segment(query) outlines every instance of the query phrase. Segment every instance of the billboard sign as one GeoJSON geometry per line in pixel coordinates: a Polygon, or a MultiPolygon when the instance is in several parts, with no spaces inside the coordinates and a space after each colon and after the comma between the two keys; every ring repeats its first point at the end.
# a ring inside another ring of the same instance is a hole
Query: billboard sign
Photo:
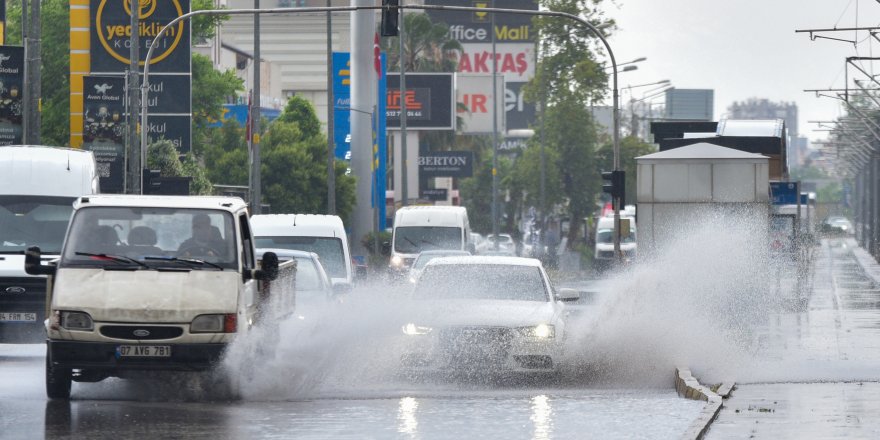
{"type": "MultiPolygon", "coordinates": [[[[92,72],[113,73],[125,71],[129,65],[129,40],[131,33],[131,19],[130,2],[122,0],[90,0],[89,5],[91,28],[90,64],[92,72]]],[[[190,72],[191,45],[189,20],[183,20],[168,31],[159,43],[151,60],[150,72],[167,72],[186,73],[190,72]]],[[[138,30],[140,37],[140,46],[139,53],[142,67],[149,46],[162,28],[172,20],[190,11],[190,0],[140,0],[140,25],[138,30]]]]}
{"type": "Polygon", "coordinates": [[[794,205],[798,204],[799,194],[799,187],[798,182],[793,182],[784,181],[780,182],[770,182],[771,200],[771,205],[794,205]]]}
{"type": "Polygon", "coordinates": [[[402,100],[406,98],[407,116],[407,129],[420,130],[455,130],[453,74],[449,73],[406,73],[406,96],[401,98],[400,87],[400,74],[387,74],[386,111],[388,129],[399,129],[402,100]]]}
{"type": "Polygon", "coordinates": [[[84,117],[83,122],[83,148],[92,151],[96,159],[102,192],[113,193],[124,193],[125,153],[126,135],[127,131],[125,78],[121,76],[102,76],[90,75],[83,78],[84,117]]]}
{"type": "Polygon", "coordinates": [[[457,177],[461,178],[473,176],[474,153],[471,151],[435,151],[419,156],[418,160],[419,178],[445,177],[457,177]]]}
{"type": "Polygon", "coordinates": [[[458,60],[458,72],[465,73],[492,74],[494,66],[496,72],[502,74],[507,82],[527,82],[534,76],[536,60],[535,43],[523,43],[496,45],[493,59],[492,44],[488,43],[462,45],[463,49],[458,60]]]}
{"type": "Polygon", "coordinates": [[[492,94],[493,75],[469,74],[456,74],[456,111],[462,122],[461,133],[466,134],[478,134],[493,133],[493,102],[498,98],[497,104],[496,125],[498,131],[504,132],[505,108],[504,98],[505,94],[504,80],[501,75],[496,75],[495,83],[496,89],[492,94]]]}
{"type": "Polygon", "coordinates": [[[24,81],[24,48],[17,46],[0,46],[0,145],[14,145],[21,144],[23,132],[22,126],[24,81]]]}
{"type": "MultiPolygon", "coordinates": [[[[432,22],[438,23],[442,22],[449,26],[449,37],[463,43],[487,43],[492,41],[491,26],[492,18],[490,14],[485,12],[428,10],[427,13],[432,22]]],[[[504,43],[535,41],[535,36],[532,29],[532,16],[519,14],[497,14],[495,18],[495,42],[504,43]]],[[[499,8],[528,10],[537,11],[538,5],[537,0],[464,0],[426,0],[425,5],[435,5],[485,8],[493,6],[499,8]]]]}

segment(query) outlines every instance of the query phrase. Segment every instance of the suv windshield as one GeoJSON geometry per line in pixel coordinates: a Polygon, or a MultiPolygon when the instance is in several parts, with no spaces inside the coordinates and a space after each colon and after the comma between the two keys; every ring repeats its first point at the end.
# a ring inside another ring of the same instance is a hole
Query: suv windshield
{"type": "Polygon", "coordinates": [[[0,253],[23,253],[29,246],[39,246],[44,254],[59,254],[70,219],[74,198],[63,197],[15,196],[0,196],[0,253]]]}
{"type": "Polygon", "coordinates": [[[280,236],[263,236],[255,238],[255,243],[257,248],[271,248],[295,250],[310,252],[317,254],[328,275],[332,278],[347,278],[345,259],[342,242],[341,238],[329,237],[280,236]]]}
{"type": "Polygon", "coordinates": [[[443,250],[447,249],[456,250],[462,250],[462,229],[459,227],[397,227],[394,231],[394,251],[401,253],[419,253],[426,250],[443,250]]]}
{"type": "Polygon", "coordinates": [[[549,295],[546,290],[539,267],[495,264],[440,264],[426,266],[418,280],[414,295],[416,299],[429,300],[470,299],[536,301],[549,301],[549,295]]]}
{"type": "Polygon", "coordinates": [[[148,263],[151,267],[169,265],[191,268],[204,268],[205,266],[182,263],[173,259],[200,260],[224,268],[238,270],[233,218],[231,214],[221,210],[176,208],[115,206],[111,207],[88,207],[80,209],[75,213],[71,226],[70,237],[65,246],[61,266],[104,266],[121,265],[120,260],[129,259],[148,263]],[[108,258],[101,255],[123,258],[108,258]]]}

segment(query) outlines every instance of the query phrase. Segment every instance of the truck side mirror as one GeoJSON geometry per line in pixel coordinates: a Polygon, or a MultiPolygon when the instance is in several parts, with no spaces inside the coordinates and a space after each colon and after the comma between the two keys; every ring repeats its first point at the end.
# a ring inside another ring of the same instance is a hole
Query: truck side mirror
{"type": "Polygon", "coordinates": [[[243,275],[244,280],[252,279],[270,281],[274,280],[278,277],[279,271],[279,261],[277,255],[273,252],[265,252],[262,257],[261,262],[261,269],[255,269],[246,271],[243,275]]]}
{"type": "Polygon", "coordinates": [[[391,243],[386,241],[382,243],[382,247],[381,252],[383,256],[390,256],[391,252],[391,243]]]}
{"type": "Polygon", "coordinates": [[[43,266],[41,260],[41,251],[39,247],[34,246],[28,248],[25,253],[25,257],[24,268],[26,273],[30,275],[54,275],[56,271],[56,267],[52,266],[43,266]]]}

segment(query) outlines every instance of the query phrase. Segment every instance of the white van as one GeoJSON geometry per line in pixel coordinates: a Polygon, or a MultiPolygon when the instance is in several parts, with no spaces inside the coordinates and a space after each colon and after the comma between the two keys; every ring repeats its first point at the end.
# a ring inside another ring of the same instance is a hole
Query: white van
{"type": "Polygon", "coordinates": [[[32,246],[40,246],[47,259],[57,258],[60,252],[75,200],[78,196],[98,194],[99,179],[93,152],[81,150],[38,146],[0,146],[0,342],[43,342],[46,336],[44,328],[46,293],[46,276],[30,276],[24,272],[25,250],[32,246]]]}
{"type": "Polygon", "coordinates": [[[408,206],[396,210],[393,226],[392,242],[388,244],[390,255],[390,268],[400,274],[408,270],[419,253],[426,250],[457,250],[468,251],[473,254],[475,250],[471,243],[469,223],[466,208],[457,206],[408,206]]]}
{"type": "MultiPolygon", "coordinates": [[[[614,216],[606,216],[599,218],[596,227],[595,249],[594,260],[598,266],[609,266],[615,261],[614,248],[614,216]]],[[[629,233],[621,236],[620,247],[625,259],[630,260],[635,257],[636,249],[636,221],[631,217],[625,217],[621,216],[621,227],[623,231],[627,230],[625,222],[629,224],[629,233]]]]}
{"type": "Polygon", "coordinates": [[[251,216],[251,223],[254,231],[256,247],[261,248],[298,250],[317,253],[334,285],[344,284],[351,285],[353,280],[352,263],[347,235],[340,217],[333,215],[303,214],[270,214],[251,216]]]}
{"type": "MultiPolygon", "coordinates": [[[[29,247],[24,266],[27,273],[51,275],[48,297],[46,384],[49,398],[69,398],[72,381],[92,382],[138,370],[166,370],[199,371],[214,369],[233,337],[249,330],[268,310],[258,310],[266,300],[269,281],[277,276],[279,269],[277,256],[270,253],[263,254],[262,267],[258,269],[246,205],[240,198],[112,195],[83,197],[75,202],[67,235],[58,264],[42,265],[40,247],[29,247]]],[[[287,311],[272,311],[271,315],[284,315],[287,311]]]]}

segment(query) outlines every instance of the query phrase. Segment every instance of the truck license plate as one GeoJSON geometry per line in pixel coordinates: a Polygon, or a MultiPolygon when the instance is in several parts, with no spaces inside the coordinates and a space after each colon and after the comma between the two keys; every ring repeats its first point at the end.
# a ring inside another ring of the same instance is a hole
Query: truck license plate
{"type": "Polygon", "coordinates": [[[36,313],[24,312],[5,312],[0,314],[0,322],[36,322],[36,313]]]}
{"type": "Polygon", "coordinates": [[[119,345],[116,350],[117,357],[171,357],[171,346],[165,346],[139,345],[119,345]]]}

